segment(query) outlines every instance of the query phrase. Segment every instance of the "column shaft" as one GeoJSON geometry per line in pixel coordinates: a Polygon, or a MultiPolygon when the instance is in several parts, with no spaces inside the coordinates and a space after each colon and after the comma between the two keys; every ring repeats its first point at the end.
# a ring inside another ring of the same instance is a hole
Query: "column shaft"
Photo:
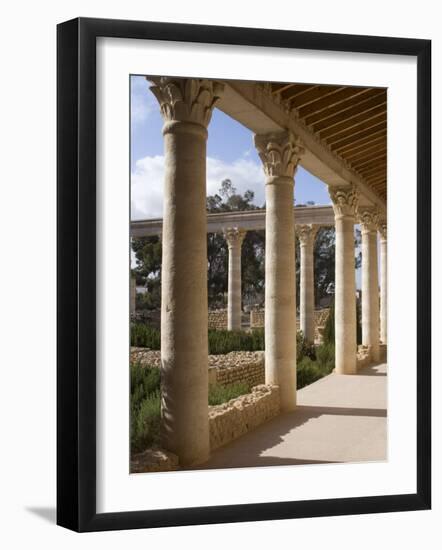
{"type": "Polygon", "coordinates": [[[207,275],[206,206],[206,139],[202,131],[190,127],[189,123],[183,123],[182,131],[178,130],[179,126],[165,135],[165,152],[166,162],[164,196],[162,274],[161,345],[162,433],[162,442],[165,447],[178,455],[182,464],[189,464],[205,460],[209,455],[208,412],[208,360],[207,275]]]}
{"type": "Polygon", "coordinates": [[[300,244],[300,327],[306,340],[313,343],[315,335],[314,284],[314,242],[316,230],[313,226],[306,225],[298,226],[298,232],[300,244]]]}
{"type": "Polygon", "coordinates": [[[228,263],[228,305],[227,309],[228,315],[228,330],[241,330],[242,301],[241,260],[241,249],[243,240],[245,235],[244,231],[234,228],[225,230],[225,234],[228,245],[229,256],[228,263]]]}
{"type": "Polygon", "coordinates": [[[162,252],[161,355],[161,430],[162,446],[177,454],[182,465],[189,465],[205,461],[209,455],[208,388],[208,337],[206,203],[206,156],[207,126],[210,120],[211,108],[216,101],[214,83],[202,80],[151,78],[155,84],[151,89],[159,101],[165,123],[163,128],[165,159],[164,200],[163,213],[162,252]]]}
{"type": "Polygon", "coordinates": [[[265,266],[265,352],[266,383],[280,384],[281,402],[285,410],[290,410],[296,406],[296,296],[295,247],[293,201],[294,192],[293,180],[287,178],[284,182],[280,178],[273,180],[268,180],[266,184],[266,243],[265,266]]]}
{"type": "Polygon", "coordinates": [[[265,371],[266,383],[276,384],[280,386],[281,406],[283,410],[293,410],[296,405],[296,283],[295,258],[294,197],[294,174],[302,149],[296,139],[287,132],[255,137],[255,143],[263,163],[266,176],[266,241],[265,264],[265,371]]]}
{"type": "Polygon", "coordinates": [[[387,344],[387,242],[386,223],[384,229],[380,231],[380,261],[381,265],[380,274],[380,339],[383,344],[387,344]]]}
{"type": "Polygon", "coordinates": [[[372,361],[379,362],[379,296],[378,273],[377,236],[377,211],[373,208],[366,207],[360,209],[359,216],[359,220],[361,225],[362,239],[362,333],[362,344],[368,346],[372,361]]]}
{"type": "Polygon", "coordinates": [[[335,252],[336,256],[335,261],[335,369],[338,374],[354,374],[356,370],[356,353],[357,349],[356,330],[356,295],[355,272],[354,235],[355,210],[357,198],[354,186],[349,186],[329,189],[335,213],[335,252]]]}

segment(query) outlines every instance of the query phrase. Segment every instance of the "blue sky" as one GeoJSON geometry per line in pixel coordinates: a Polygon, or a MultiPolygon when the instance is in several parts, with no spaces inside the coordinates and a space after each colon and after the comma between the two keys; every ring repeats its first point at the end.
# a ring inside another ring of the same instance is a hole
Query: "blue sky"
{"type": "MultiPolygon", "coordinates": [[[[131,76],[131,155],[132,219],[162,217],[162,188],[164,159],[163,154],[162,121],[157,101],[149,90],[147,81],[141,76],[131,76]]],[[[217,109],[215,109],[210,123],[207,147],[207,194],[213,194],[218,190],[222,180],[229,177],[238,192],[243,193],[249,189],[255,192],[255,204],[261,206],[264,202],[264,175],[261,162],[254,147],[252,132],[217,109]]],[[[331,204],[326,185],[300,167],[295,176],[295,203],[304,203],[312,200],[317,204],[331,204]]]]}
{"type": "MultiPolygon", "coordinates": [[[[162,121],[157,100],[149,89],[149,85],[144,76],[131,76],[131,218],[135,220],[162,217],[164,156],[163,152],[162,121]]],[[[262,206],[264,202],[264,175],[261,162],[254,146],[252,132],[219,110],[215,109],[210,123],[207,147],[207,194],[211,195],[217,192],[223,179],[229,178],[240,194],[250,189],[255,193],[255,205],[262,206]]],[[[319,205],[331,204],[326,184],[299,166],[295,178],[295,203],[302,204],[311,201],[319,205]]],[[[360,268],[356,273],[356,284],[360,287],[360,268]]]]}

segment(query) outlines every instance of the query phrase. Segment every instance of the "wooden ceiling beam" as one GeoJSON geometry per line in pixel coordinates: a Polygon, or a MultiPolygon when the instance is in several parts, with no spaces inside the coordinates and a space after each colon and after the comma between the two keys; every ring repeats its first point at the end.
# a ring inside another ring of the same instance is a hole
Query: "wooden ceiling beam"
{"type": "Polygon", "coordinates": [[[286,89],[285,93],[281,93],[281,98],[285,101],[289,101],[292,99],[318,87],[318,85],[306,84],[294,84],[293,86],[286,89]]]}
{"type": "Polygon", "coordinates": [[[386,141],[381,142],[376,144],[369,147],[365,147],[363,150],[356,153],[352,153],[348,155],[340,155],[346,160],[351,163],[357,162],[365,159],[371,156],[372,154],[380,152],[386,152],[386,141]]]}
{"type": "Polygon", "coordinates": [[[369,103],[365,106],[361,106],[356,109],[349,110],[337,116],[325,120],[320,123],[312,125],[311,127],[314,132],[319,132],[333,128],[345,123],[358,120],[358,119],[362,120],[378,113],[386,112],[386,103],[377,99],[373,102],[369,103]]]}
{"type": "Polygon", "coordinates": [[[349,145],[341,149],[336,149],[339,151],[339,155],[343,156],[346,158],[356,154],[358,154],[374,146],[382,144],[386,147],[387,140],[386,139],[386,132],[380,132],[379,136],[370,136],[359,141],[349,145]]]}
{"type": "Polygon", "coordinates": [[[298,113],[300,118],[303,119],[310,115],[318,113],[323,110],[328,109],[344,102],[362,95],[373,88],[363,88],[343,87],[338,90],[319,99],[315,102],[305,107],[299,108],[298,113]]]}
{"type": "Polygon", "coordinates": [[[343,135],[349,135],[349,132],[358,132],[370,127],[377,122],[386,122],[387,118],[385,110],[381,107],[373,111],[372,114],[366,115],[362,115],[350,121],[346,121],[329,129],[325,129],[319,133],[320,138],[327,140],[336,136],[343,135]]]}
{"type": "Polygon", "coordinates": [[[374,154],[371,158],[367,158],[356,163],[350,162],[350,164],[354,169],[358,170],[363,167],[369,165],[378,160],[383,159],[386,161],[387,155],[385,150],[382,151],[374,154]]]}
{"type": "Polygon", "coordinates": [[[385,174],[383,174],[378,176],[370,178],[366,178],[366,181],[371,185],[376,186],[380,185],[386,181],[386,177],[385,174]]]}
{"type": "Polygon", "coordinates": [[[351,133],[347,136],[338,136],[326,141],[332,150],[337,150],[342,146],[347,145],[352,143],[357,140],[355,139],[367,137],[381,130],[386,131],[386,126],[385,122],[380,122],[373,125],[365,129],[358,132],[351,133]]]}
{"type": "Polygon", "coordinates": [[[347,114],[355,109],[364,109],[366,106],[375,102],[383,102],[386,95],[385,90],[373,89],[366,89],[355,97],[338,102],[333,105],[322,109],[315,113],[313,113],[305,118],[304,121],[308,126],[314,125],[327,119],[332,119],[336,116],[347,114]]]}
{"type": "Polygon", "coordinates": [[[381,162],[375,166],[371,166],[360,169],[356,171],[364,177],[364,178],[368,178],[371,176],[375,176],[384,174],[386,177],[386,162],[381,162]]]}
{"type": "Polygon", "coordinates": [[[280,93],[288,89],[293,87],[295,85],[292,83],[287,83],[283,84],[283,83],[280,84],[272,83],[272,94],[275,95],[280,93]],[[275,87],[276,85],[276,89],[275,87]]]}
{"type": "Polygon", "coordinates": [[[336,86],[317,86],[315,89],[307,90],[301,94],[297,94],[296,96],[289,98],[291,107],[294,108],[299,109],[313,103],[318,100],[328,96],[343,88],[336,86]]]}

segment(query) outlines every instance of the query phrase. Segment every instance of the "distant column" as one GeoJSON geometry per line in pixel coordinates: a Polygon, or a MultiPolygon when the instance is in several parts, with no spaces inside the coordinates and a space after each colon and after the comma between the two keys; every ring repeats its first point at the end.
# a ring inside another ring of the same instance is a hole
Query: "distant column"
{"type": "Polygon", "coordinates": [[[288,132],[255,136],[255,144],[263,164],[266,180],[265,192],[266,202],[265,293],[265,382],[280,385],[281,405],[283,410],[293,410],[296,405],[296,292],[294,205],[294,175],[303,150],[298,139],[288,132]]]}
{"type": "Polygon", "coordinates": [[[369,348],[371,359],[375,362],[379,362],[379,295],[378,272],[377,235],[378,213],[377,208],[364,206],[359,208],[358,213],[358,220],[361,226],[362,242],[362,275],[361,279],[362,293],[362,343],[369,348]]]}
{"type": "Polygon", "coordinates": [[[385,219],[380,221],[378,228],[379,232],[380,254],[380,339],[383,344],[387,344],[387,261],[387,223],[385,219]]]}
{"type": "Polygon", "coordinates": [[[241,330],[242,301],[241,258],[241,250],[246,231],[236,228],[227,228],[224,233],[228,246],[229,253],[228,274],[228,330],[241,330]]]}
{"type": "Polygon", "coordinates": [[[206,201],[206,156],[207,128],[214,108],[224,85],[209,80],[156,77],[147,77],[155,84],[151,88],[159,103],[164,122],[163,129],[165,158],[164,200],[162,242],[161,362],[161,437],[163,446],[178,455],[181,465],[190,465],[205,461],[209,455],[208,390],[208,315],[207,286],[207,224],[206,201]]]}
{"type": "Polygon", "coordinates": [[[339,187],[329,187],[329,193],[332,200],[335,217],[335,338],[335,369],[338,374],[356,374],[356,354],[357,350],[356,327],[356,292],[355,275],[354,226],[358,195],[355,186],[349,185],[339,187]]]}
{"type": "Polygon", "coordinates": [[[306,340],[313,343],[315,334],[314,303],[314,249],[315,237],[319,226],[310,225],[297,225],[297,234],[299,238],[300,246],[300,327],[306,340]]]}

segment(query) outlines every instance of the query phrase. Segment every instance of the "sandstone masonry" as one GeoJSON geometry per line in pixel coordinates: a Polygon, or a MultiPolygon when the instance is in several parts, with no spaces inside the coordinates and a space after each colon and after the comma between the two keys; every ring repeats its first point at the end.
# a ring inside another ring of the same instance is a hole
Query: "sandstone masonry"
{"type": "Polygon", "coordinates": [[[209,407],[209,420],[210,448],[213,450],[222,446],[252,430],[280,413],[280,396],[279,387],[275,385],[260,385],[253,388],[251,393],[244,395],[220,405],[209,407]]]}

